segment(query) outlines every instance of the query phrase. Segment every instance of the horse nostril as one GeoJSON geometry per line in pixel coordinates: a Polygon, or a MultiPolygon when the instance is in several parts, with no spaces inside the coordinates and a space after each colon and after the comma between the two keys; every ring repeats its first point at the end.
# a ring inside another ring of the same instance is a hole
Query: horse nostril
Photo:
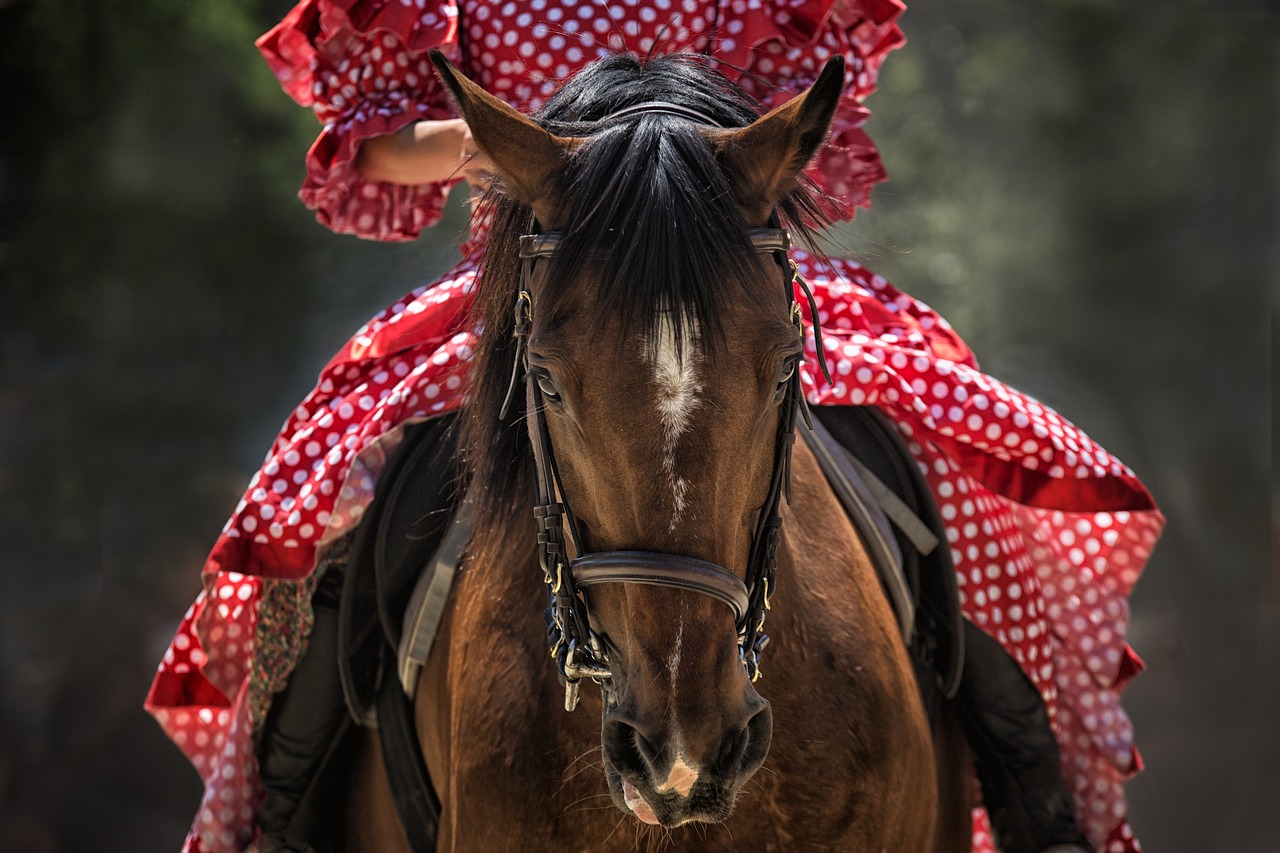
{"type": "Polygon", "coordinates": [[[742,732],[742,744],[741,751],[735,753],[737,760],[736,767],[732,767],[744,779],[754,773],[763,763],[770,747],[772,734],[772,714],[770,705],[766,702],[762,708],[753,715],[742,732]]]}
{"type": "Polygon", "coordinates": [[[642,735],[638,729],[632,728],[632,734],[635,748],[645,763],[649,768],[653,768],[656,764],[659,756],[659,751],[642,735]]]}
{"type": "Polygon", "coordinates": [[[602,739],[606,754],[617,770],[637,774],[647,774],[654,765],[658,752],[641,733],[637,727],[621,719],[614,718],[605,722],[603,726],[602,739]]]}
{"type": "Polygon", "coordinates": [[[750,723],[735,733],[729,733],[724,740],[717,761],[717,766],[730,775],[739,767],[751,739],[750,723]]]}
{"type": "Polygon", "coordinates": [[[661,736],[650,739],[637,724],[619,716],[607,717],[602,726],[602,741],[606,758],[617,772],[635,784],[637,779],[646,780],[661,794],[673,789],[685,797],[692,784],[684,784],[687,774],[692,773],[690,780],[703,778],[698,768],[709,773],[705,778],[718,779],[718,783],[735,788],[757,771],[767,756],[772,736],[772,713],[768,703],[759,699],[754,711],[747,710],[743,715],[750,714],[744,724],[721,735],[717,749],[702,751],[696,746],[708,740],[695,739],[689,730],[684,730],[677,753],[671,753],[672,746],[661,736]]]}

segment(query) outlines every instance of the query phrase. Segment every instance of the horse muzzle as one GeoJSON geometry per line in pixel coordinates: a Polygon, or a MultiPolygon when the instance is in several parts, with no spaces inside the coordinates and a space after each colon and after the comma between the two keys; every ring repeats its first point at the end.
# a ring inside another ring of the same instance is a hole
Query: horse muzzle
{"type": "Polygon", "coordinates": [[[673,827],[692,822],[721,822],[729,816],[742,787],[761,766],[768,752],[772,734],[772,713],[768,702],[750,689],[741,709],[728,718],[734,721],[715,730],[700,725],[692,731],[682,731],[668,722],[656,727],[645,726],[640,720],[615,710],[605,715],[602,734],[605,771],[613,801],[620,809],[647,824],[673,827]]]}

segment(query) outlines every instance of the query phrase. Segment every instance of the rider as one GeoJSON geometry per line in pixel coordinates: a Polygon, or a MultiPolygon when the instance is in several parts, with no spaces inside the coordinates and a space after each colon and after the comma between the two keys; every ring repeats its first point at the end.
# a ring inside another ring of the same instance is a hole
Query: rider
{"type": "MultiPolygon", "coordinates": [[[[1138,850],[1125,818],[1121,780],[1139,766],[1117,691],[1141,666],[1124,642],[1127,596],[1159,532],[1161,518],[1134,474],[1057,414],[982,373],[967,346],[938,315],[856,263],[835,258],[821,268],[803,252],[794,253],[821,304],[834,384],[805,382],[811,401],[821,406],[876,405],[897,424],[923,469],[944,520],[968,626],[961,700],[995,828],[1007,853],[1051,849],[1138,850]]],[[[148,707],[202,773],[207,791],[184,851],[239,851],[261,827],[260,849],[282,849],[282,833],[344,711],[334,660],[336,607],[351,536],[408,424],[457,411],[466,388],[465,368],[473,345],[465,322],[484,224],[475,222],[461,262],[436,282],[405,296],[363,326],[322,371],[316,388],[291,415],[208,559],[204,592],[183,621],[148,697],[148,707]]],[[[433,75],[425,53],[437,47],[487,89],[525,112],[537,108],[561,81],[604,50],[704,53],[768,108],[809,85],[830,54],[845,54],[849,78],[828,144],[807,173],[834,202],[833,216],[849,219],[884,175],[876,150],[861,128],[882,57],[902,43],[897,0],[810,1],[632,0],[586,5],[568,0],[512,0],[500,6],[477,0],[304,0],[258,43],[289,95],[314,109],[326,127],[309,153],[301,197],[332,230],[386,241],[411,239],[439,219],[448,188],[459,179],[482,186],[487,170],[433,75]]]]}

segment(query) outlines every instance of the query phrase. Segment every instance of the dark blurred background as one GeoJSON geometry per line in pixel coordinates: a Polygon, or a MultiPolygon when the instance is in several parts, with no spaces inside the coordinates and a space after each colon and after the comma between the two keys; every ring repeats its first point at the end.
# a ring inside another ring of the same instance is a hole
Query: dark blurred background
{"type": "MultiPolygon", "coordinates": [[[[413,245],[368,244],[326,233],[294,198],[316,122],[281,93],[251,41],[286,12],[291,0],[0,0],[0,526],[0,851],[176,851],[200,796],[197,776],[140,709],[155,664],[196,591],[203,557],[279,426],[331,352],[372,312],[448,266],[465,217],[457,204],[444,224],[413,245]]],[[[1280,586],[1270,525],[1271,332],[1276,322],[1280,18],[1266,2],[918,0],[902,20],[911,43],[887,60],[870,127],[893,179],[841,237],[853,253],[951,318],[991,371],[1061,410],[1140,472],[1168,515],[1169,528],[1134,596],[1132,642],[1151,665],[1126,696],[1149,768],[1129,785],[1133,823],[1151,853],[1280,852],[1280,834],[1270,824],[1280,797],[1280,586]]]]}

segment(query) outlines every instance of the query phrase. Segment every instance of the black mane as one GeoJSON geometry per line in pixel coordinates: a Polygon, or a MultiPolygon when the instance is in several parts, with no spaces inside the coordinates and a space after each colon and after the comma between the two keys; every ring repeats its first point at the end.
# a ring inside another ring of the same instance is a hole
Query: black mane
{"type": "MultiPolygon", "coordinates": [[[[562,206],[556,217],[568,224],[536,310],[556,315],[573,286],[588,269],[599,283],[596,308],[605,316],[619,316],[624,330],[636,330],[652,341],[653,326],[663,313],[679,311],[686,323],[673,323],[674,329],[697,328],[702,342],[712,346],[721,336],[723,309],[749,292],[740,286],[755,260],[746,227],[710,145],[688,119],[661,113],[642,113],[611,121],[608,117],[628,107],[658,101],[696,110],[724,128],[744,127],[760,116],[760,106],[696,55],[673,55],[643,60],[626,54],[607,57],[584,68],[548,101],[533,119],[555,135],[590,138],[572,157],[558,188],[562,206]]],[[[508,548],[531,552],[531,485],[528,441],[523,422],[523,395],[517,394],[505,423],[498,418],[515,358],[512,319],[519,277],[518,240],[534,220],[530,209],[505,194],[499,181],[483,201],[492,227],[483,258],[473,321],[483,332],[471,373],[472,391],[463,420],[462,445],[473,493],[480,498],[478,525],[494,534],[495,558],[504,558],[508,548]]],[[[807,238],[810,224],[822,224],[822,216],[810,190],[802,188],[777,205],[782,223],[807,238]]]]}

